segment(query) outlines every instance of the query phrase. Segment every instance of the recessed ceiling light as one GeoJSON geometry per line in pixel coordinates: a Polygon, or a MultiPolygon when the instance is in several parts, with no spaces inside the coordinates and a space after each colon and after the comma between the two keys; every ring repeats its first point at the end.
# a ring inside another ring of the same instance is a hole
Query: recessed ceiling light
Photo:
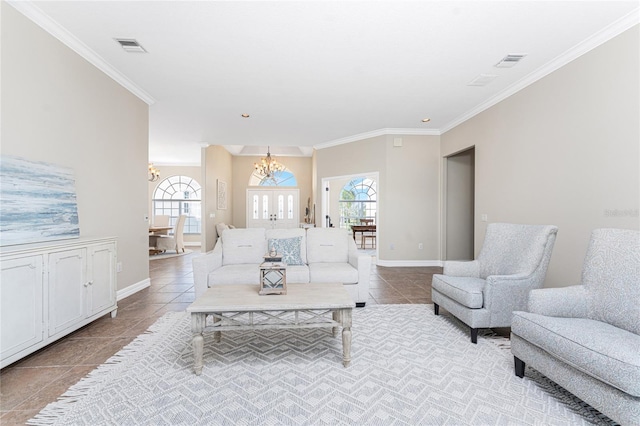
{"type": "Polygon", "coordinates": [[[251,115],[245,113],[240,115],[244,118],[249,118],[250,116],[251,115]]]}
{"type": "Polygon", "coordinates": [[[424,118],[423,120],[422,118],[422,122],[426,123],[430,121],[432,119],[428,118],[424,118]]]}

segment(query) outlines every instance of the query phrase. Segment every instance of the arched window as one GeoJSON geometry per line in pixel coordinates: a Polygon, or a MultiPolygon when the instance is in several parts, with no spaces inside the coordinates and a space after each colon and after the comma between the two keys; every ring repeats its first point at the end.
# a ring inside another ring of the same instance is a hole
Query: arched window
{"type": "Polygon", "coordinates": [[[356,225],[360,224],[360,219],[376,219],[377,205],[377,199],[376,182],[371,179],[364,177],[359,177],[352,180],[342,188],[339,201],[340,209],[340,227],[350,229],[351,225],[356,225]]]}
{"type": "Polygon", "coordinates": [[[293,173],[289,170],[285,168],[283,171],[275,172],[272,177],[266,177],[261,175],[254,171],[251,176],[249,182],[249,186],[266,186],[297,187],[297,181],[293,173]]]}
{"type": "Polygon", "coordinates": [[[179,216],[183,214],[187,216],[184,227],[184,234],[201,234],[201,187],[199,183],[190,177],[184,176],[171,176],[161,181],[154,191],[152,199],[153,207],[153,215],[168,215],[170,218],[170,226],[174,226],[179,216]]]}

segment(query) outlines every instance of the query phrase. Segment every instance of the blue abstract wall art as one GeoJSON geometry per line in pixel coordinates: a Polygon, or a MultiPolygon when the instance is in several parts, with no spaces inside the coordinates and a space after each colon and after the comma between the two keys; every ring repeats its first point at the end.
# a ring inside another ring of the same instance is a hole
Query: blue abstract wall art
{"type": "Polygon", "coordinates": [[[13,245],[64,239],[79,238],[79,229],[74,174],[72,169],[44,162],[36,162],[12,156],[0,156],[0,246],[13,245]]]}

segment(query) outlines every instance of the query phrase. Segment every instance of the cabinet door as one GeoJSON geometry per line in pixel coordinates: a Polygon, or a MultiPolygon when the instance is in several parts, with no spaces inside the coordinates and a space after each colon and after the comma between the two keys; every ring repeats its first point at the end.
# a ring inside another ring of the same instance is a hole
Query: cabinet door
{"type": "Polygon", "coordinates": [[[43,258],[40,254],[23,258],[2,261],[0,280],[1,284],[0,297],[0,338],[1,358],[4,359],[42,341],[44,337],[43,316],[43,258]]]}
{"type": "Polygon", "coordinates": [[[85,296],[88,283],[86,272],[86,248],[50,253],[49,258],[49,326],[50,336],[74,325],[85,318],[85,296]]]}
{"type": "Polygon", "coordinates": [[[115,244],[105,244],[101,245],[88,247],[88,277],[89,281],[87,300],[87,316],[91,316],[114,306],[116,302],[116,264],[116,255],[115,244]]]}

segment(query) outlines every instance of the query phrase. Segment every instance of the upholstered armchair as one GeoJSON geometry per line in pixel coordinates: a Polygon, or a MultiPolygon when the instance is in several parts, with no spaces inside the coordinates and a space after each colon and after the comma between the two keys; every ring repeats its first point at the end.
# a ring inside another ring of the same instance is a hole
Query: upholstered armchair
{"type": "Polygon", "coordinates": [[[180,215],[173,230],[173,236],[158,236],[155,243],[157,250],[162,250],[163,252],[167,250],[175,250],[177,254],[180,251],[184,252],[183,230],[186,219],[186,215],[180,215]]]}
{"type": "Polygon", "coordinates": [[[477,259],[469,262],[445,261],[443,275],[434,275],[432,283],[432,297],[435,315],[439,315],[440,306],[469,326],[472,343],[477,343],[477,335],[480,328],[511,327],[512,312],[526,308],[529,290],[542,287],[556,237],[557,227],[549,225],[529,225],[498,223],[488,225],[483,245],[477,259]]]}
{"type": "Polygon", "coordinates": [[[597,229],[592,234],[583,266],[581,285],[534,290],[530,295],[527,312],[515,312],[512,325],[511,345],[515,363],[515,374],[522,378],[525,373],[525,364],[530,366],[612,419],[624,425],[640,425],[640,231],[613,229],[597,229]]]}

